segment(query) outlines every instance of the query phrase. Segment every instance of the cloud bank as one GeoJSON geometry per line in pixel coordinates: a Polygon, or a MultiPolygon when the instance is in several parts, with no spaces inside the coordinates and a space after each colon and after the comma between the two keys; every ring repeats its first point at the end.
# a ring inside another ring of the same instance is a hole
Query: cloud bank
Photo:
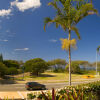
{"type": "Polygon", "coordinates": [[[0,16],[3,16],[1,17],[6,16],[7,16],[11,14],[13,9],[13,7],[17,7],[19,11],[24,12],[26,10],[31,9],[35,9],[40,7],[41,5],[41,4],[40,0],[24,0],[21,2],[18,1],[20,0],[16,0],[12,2],[10,2],[10,6],[9,9],[5,10],[7,9],[1,9],[0,12],[0,16]]]}

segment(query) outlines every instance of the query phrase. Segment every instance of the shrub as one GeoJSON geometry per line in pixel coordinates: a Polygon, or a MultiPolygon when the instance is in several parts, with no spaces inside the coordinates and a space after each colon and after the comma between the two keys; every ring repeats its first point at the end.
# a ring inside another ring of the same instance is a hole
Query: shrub
{"type": "Polygon", "coordinates": [[[7,71],[7,67],[5,65],[5,63],[4,65],[1,61],[0,64],[0,77],[4,77],[5,74],[6,76],[7,71]]]}

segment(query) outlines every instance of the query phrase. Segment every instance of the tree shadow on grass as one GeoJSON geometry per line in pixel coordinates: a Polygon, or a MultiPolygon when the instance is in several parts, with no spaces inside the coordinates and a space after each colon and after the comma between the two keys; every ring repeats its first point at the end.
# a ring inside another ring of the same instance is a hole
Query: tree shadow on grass
{"type": "Polygon", "coordinates": [[[45,74],[40,74],[39,77],[55,77],[55,75],[51,75],[45,74]]]}
{"type": "Polygon", "coordinates": [[[55,75],[43,74],[39,74],[38,76],[34,75],[31,75],[31,78],[40,77],[55,77],[55,75]]]}

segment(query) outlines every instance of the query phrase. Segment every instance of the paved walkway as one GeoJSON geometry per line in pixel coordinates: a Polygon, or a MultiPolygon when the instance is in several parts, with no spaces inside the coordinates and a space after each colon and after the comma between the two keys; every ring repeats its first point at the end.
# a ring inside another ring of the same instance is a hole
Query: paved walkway
{"type": "MultiPolygon", "coordinates": [[[[40,91],[31,91],[27,92],[29,91],[25,92],[18,91],[16,92],[0,92],[0,99],[9,99],[13,100],[17,99],[20,100],[24,100],[25,99],[26,100],[28,92],[29,93],[37,94],[42,92],[40,91]]],[[[44,90],[45,93],[47,91],[45,90],[44,90]]],[[[51,90],[46,90],[48,91],[49,91],[51,90]]]]}

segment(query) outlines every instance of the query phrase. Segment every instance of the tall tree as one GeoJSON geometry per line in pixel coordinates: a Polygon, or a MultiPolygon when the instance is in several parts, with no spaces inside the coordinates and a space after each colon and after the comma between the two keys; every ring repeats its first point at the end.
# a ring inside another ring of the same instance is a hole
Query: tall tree
{"type": "Polygon", "coordinates": [[[71,47],[76,44],[76,40],[75,39],[71,40],[71,35],[72,31],[74,31],[80,40],[80,35],[78,30],[76,26],[77,23],[84,18],[89,15],[95,14],[96,13],[97,15],[98,11],[95,9],[94,8],[94,7],[92,3],[91,4],[91,0],[53,0],[52,2],[48,3],[48,5],[53,6],[56,11],[56,15],[52,20],[50,17],[46,17],[44,21],[44,31],[47,24],[49,24],[54,23],[56,26],[57,29],[60,25],[61,26],[63,30],[67,33],[68,33],[68,39],[62,39],[63,49],[68,50],[69,54],[69,85],[71,85],[71,47]],[[65,44],[66,42],[66,46],[65,44]],[[73,41],[75,42],[72,42],[73,41]]]}
{"type": "Polygon", "coordinates": [[[4,55],[0,54],[0,62],[3,62],[3,56],[4,55]]]}

